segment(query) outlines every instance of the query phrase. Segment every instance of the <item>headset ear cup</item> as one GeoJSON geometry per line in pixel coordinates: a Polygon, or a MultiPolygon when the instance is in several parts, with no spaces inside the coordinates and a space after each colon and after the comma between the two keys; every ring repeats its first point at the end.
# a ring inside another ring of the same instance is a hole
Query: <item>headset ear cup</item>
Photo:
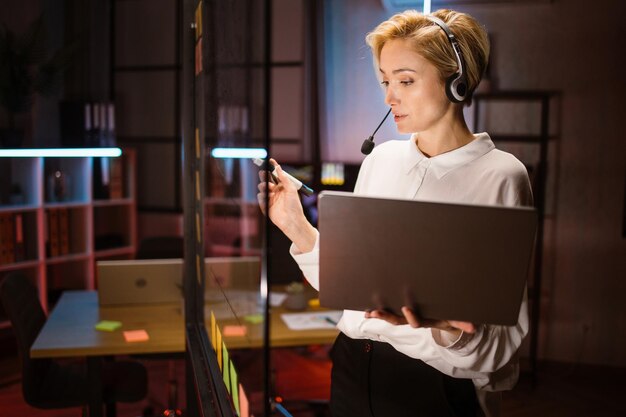
{"type": "Polygon", "coordinates": [[[449,100],[454,103],[460,103],[465,101],[466,97],[467,89],[466,84],[463,79],[459,79],[458,73],[456,73],[446,79],[446,84],[445,88],[446,94],[449,100]]]}

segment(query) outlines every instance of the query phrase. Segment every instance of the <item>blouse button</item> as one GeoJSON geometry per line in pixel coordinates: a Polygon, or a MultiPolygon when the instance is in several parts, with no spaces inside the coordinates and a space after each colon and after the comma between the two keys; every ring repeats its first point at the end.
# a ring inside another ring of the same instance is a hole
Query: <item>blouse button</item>
{"type": "Polygon", "coordinates": [[[366,353],[368,353],[372,350],[372,346],[371,341],[370,343],[369,341],[365,343],[364,349],[366,353]]]}

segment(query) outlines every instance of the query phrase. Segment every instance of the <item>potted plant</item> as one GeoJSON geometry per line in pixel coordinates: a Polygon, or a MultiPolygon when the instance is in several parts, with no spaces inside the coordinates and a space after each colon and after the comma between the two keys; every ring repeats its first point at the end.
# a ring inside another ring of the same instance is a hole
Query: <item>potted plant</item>
{"type": "Polygon", "coordinates": [[[18,35],[8,29],[4,23],[0,23],[0,105],[6,113],[7,127],[0,130],[0,147],[20,147],[24,133],[16,121],[18,115],[30,112],[35,94],[48,96],[59,90],[63,71],[67,68],[71,51],[68,47],[60,48],[53,53],[51,58],[47,58],[45,29],[43,20],[41,16],[30,24],[25,33],[18,35]]]}
{"type": "Polygon", "coordinates": [[[308,299],[305,290],[304,284],[300,282],[291,282],[286,288],[287,296],[284,302],[284,306],[288,309],[298,311],[305,310],[308,303],[308,299]]]}

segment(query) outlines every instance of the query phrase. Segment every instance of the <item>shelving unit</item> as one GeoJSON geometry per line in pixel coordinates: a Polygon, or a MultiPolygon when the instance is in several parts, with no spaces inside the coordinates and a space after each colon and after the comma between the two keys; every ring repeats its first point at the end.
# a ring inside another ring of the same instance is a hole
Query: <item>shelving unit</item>
{"type": "MultiPolygon", "coordinates": [[[[136,250],[136,213],[135,166],[136,156],[134,150],[127,148],[117,160],[91,157],[68,158],[50,157],[15,158],[0,158],[0,176],[2,183],[0,190],[0,219],[4,228],[0,228],[0,282],[8,273],[18,270],[24,273],[38,288],[41,302],[45,310],[51,308],[57,293],[65,289],[78,288],[92,289],[96,287],[95,262],[100,259],[120,259],[132,257],[136,250]],[[104,165],[110,168],[109,188],[104,191],[115,198],[94,198],[96,188],[100,190],[94,171],[104,165]]],[[[0,328],[9,325],[0,315],[0,328]]]]}
{"type": "Polygon", "coordinates": [[[246,160],[233,162],[231,179],[228,181],[222,169],[215,165],[221,163],[214,159],[209,158],[206,162],[208,180],[206,184],[207,188],[204,199],[205,213],[205,240],[206,256],[244,256],[261,254],[261,226],[263,219],[258,204],[256,195],[258,178],[257,169],[252,167],[250,162],[246,160]]]}
{"type": "Polygon", "coordinates": [[[537,237],[533,263],[528,282],[530,319],[529,350],[530,371],[534,380],[536,376],[537,357],[543,265],[545,225],[549,217],[546,211],[546,193],[550,143],[555,140],[557,135],[551,131],[551,108],[554,100],[560,95],[553,91],[499,91],[499,92],[476,94],[473,100],[473,121],[474,131],[488,131],[496,146],[517,156],[528,168],[533,192],[534,202],[538,215],[537,237]],[[490,122],[505,119],[505,131],[497,129],[493,133],[490,122]],[[495,106],[490,113],[490,104],[495,106]]]}

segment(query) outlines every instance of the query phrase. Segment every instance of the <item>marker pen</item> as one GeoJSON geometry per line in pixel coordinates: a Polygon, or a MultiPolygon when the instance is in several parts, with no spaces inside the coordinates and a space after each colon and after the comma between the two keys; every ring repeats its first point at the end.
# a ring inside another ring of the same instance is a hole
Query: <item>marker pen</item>
{"type": "MultiPolygon", "coordinates": [[[[297,179],[285,171],[283,171],[284,173],[296,187],[300,192],[307,196],[311,196],[314,192],[311,188],[307,186],[297,179]]],[[[277,184],[279,181],[278,177],[275,172],[275,166],[271,163],[267,162],[268,169],[270,172],[272,177],[277,184]]],[[[254,164],[263,169],[266,169],[266,161],[259,158],[253,158],[252,160],[254,164]]]]}

